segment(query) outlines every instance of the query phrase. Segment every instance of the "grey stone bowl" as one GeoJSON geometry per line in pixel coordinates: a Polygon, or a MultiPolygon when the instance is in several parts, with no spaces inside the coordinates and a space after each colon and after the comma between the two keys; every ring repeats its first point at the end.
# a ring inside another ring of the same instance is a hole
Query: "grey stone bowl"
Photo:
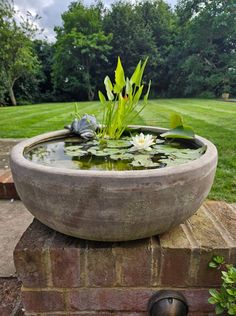
{"type": "MultiPolygon", "coordinates": [[[[48,133],[31,138],[20,143],[14,147],[11,153],[11,169],[18,194],[28,210],[40,221],[46,225],[62,233],[83,239],[103,241],[122,241],[139,239],[163,233],[180,224],[196,212],[210,191],[213,182],[217,164],[217,151],[215,146],[204,138],[197,136],[196,142],[207,146],[206,152],[198,159],[181,165],[159,169],[128,171],[110,171],[76,170],[39,165],[26,159],[23,154],[26,149],[36,144],[68,135],[69,131],[63,130],[48,133]]],[[[163,132],[165,129],[137,126],[143,130],[151,132],[163,132]]]]}

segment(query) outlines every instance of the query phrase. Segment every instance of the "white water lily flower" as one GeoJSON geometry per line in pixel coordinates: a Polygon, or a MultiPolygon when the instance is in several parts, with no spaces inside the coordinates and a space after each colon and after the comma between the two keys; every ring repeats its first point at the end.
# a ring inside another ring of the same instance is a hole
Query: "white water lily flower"
{"type": "Polygon", "coordinates": [[[131,144],[133,145],[132,150],[144,150],[149,151],[151,150],[150,146],[153,145],[154,145],[154,141],[153,136],[149,134],[145,135],[142,133],[139,134],[141,135],[135,135],[137,136],[133,137],[132,138],[131,144]]]}

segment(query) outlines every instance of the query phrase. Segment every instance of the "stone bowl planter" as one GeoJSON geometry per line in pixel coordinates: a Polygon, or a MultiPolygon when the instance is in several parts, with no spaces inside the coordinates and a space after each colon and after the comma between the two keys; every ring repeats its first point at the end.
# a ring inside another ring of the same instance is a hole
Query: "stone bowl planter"
{"type": "MultiPolygon", "coordinates": [[[[89,240],[108,241],[120,241],[140,239],[165,232],[181,223],[192,215],[200,206],[210,191],[214,178],[217,162],[217,151],[214,145],[204,138],[197,136],[196,143],[207,146],[207,150],[200,158],[181,165],[158,169],[123,171],[112,171],[76,170],[39,165],[28,160],[24,156],[24,151],[34,145],[48,140],[62,138],[70,133],[65,130],[47,133],[24,141],[14,147],[11,153],[11,168],[16,188],[21,199],[29,211],[40,221],[46,225],[62,233],[89,240]]],[[[156,132],[164,132],[164,129],[149,127],[142,127],[143,131],[156,132]]]]}

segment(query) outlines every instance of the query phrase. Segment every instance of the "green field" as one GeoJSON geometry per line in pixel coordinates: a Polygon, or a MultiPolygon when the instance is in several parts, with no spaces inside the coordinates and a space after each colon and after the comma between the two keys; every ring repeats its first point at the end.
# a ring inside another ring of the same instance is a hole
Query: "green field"
{"type": "MultiPolygon", "coordinates": [[[[218,149],[219,153],[219,161],[215,183],[211,192],[209,198],[231,202],[236,202],[236,107],[236,103],[224,102],[214,100],[192,99],[163,99],[159,100],[152,100],[142,113],[141,117],[136,120],[136,123],[146,125],[155,125],[168,127],[169,116],[171,112],[177,112],[183,115],[185,122],[193,127],[196,133],[214,142],[218,149]]],[[[69,124],[71,120],[74,107],[74,103],[54,103],[50,104],[41,104],[29,106],[9,107],[0,107],[0,117],[1,121],[0,130],[0,137],[5,138],[20,138],[29,137],[41,133],[58,129],[62,129],[64,125],[69,124]]],[[[102,108],[98,102],[82,102],[78,104],[82,113],[90,113],[95,114],[98,118],[101,116],[102,108]]]]}

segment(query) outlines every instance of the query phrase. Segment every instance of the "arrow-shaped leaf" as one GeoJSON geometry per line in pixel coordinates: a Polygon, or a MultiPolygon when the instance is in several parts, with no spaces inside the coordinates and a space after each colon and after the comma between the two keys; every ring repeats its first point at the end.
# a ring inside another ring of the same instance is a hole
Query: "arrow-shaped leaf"
{"type": "Polygon", "coordinates": [[[161,135],[161,137],[168,138],[175,138],[190,139],[194,139],[194,132],[192,128],[188,126],[179,126],[173,129],[169,130],[161,135]]]}

